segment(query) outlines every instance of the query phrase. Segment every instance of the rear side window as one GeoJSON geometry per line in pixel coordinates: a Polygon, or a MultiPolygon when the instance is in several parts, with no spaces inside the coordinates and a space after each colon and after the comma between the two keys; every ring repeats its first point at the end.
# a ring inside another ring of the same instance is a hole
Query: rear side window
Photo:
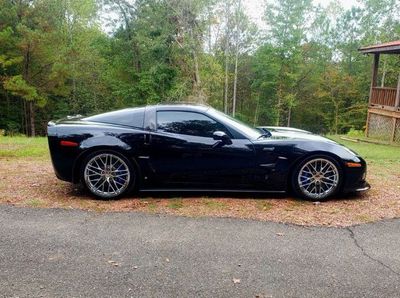
{"type": "Polygon", "coordinates": [[[215,131],[223,131],[230,135],[229,133],[223,125],[205,115],[198,113],[194,112],[174,111],[157,111],[157,129],[162,131],[179,134],[190,135],[202,137],[207,137],[212,138],[215,131]]]}
{"type": "Polygon", "coordinates": [[[106,113],[84,118],[84,120],[96,122],[113,124],[143,128],[144,120],[144,114],[145,108],[138,108],[136,109],[127,109],[106,113]]]}

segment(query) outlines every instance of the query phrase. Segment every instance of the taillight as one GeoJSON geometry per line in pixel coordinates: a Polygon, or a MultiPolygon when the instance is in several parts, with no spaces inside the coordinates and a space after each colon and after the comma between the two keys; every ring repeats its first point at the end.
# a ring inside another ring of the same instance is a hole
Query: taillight
{"type": "Polygon", "coordinates": [[[67,141],[64,140],[60,141],[60,145],[62,146],[69,147],[76,147],[80,144],[79,143],[71,141],[67,141]]]}

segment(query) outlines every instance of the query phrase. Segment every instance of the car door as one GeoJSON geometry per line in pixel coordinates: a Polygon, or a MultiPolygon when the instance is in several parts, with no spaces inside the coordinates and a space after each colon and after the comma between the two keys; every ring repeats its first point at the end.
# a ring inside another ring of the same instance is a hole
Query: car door
{"type": "Polygon", "coordinates": [[[248,139],[231,139],[231,143],[227,144],[213,139],[213,132],[222,131],[229,135],[229,130],[223,125],[206,114],[195,111],[173,110],[158,110],[156,114],[156,129],[150,133],[149,148],[149,163],[152,174],[151,179],[157,186],[179,188],[202,188],[207,187],[211,189],[234,189],[242,187],[250,187],[255,163],[255,153],[253,144],[248,139]]]}

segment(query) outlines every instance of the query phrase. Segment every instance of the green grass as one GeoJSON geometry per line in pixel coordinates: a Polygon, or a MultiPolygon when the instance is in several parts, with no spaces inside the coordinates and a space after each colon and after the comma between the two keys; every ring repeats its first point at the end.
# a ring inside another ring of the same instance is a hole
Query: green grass
{"type": "Polygon", "coordinates": [[[6,136],[0,136],[0,157],[34,157],[47,158],[49,155],[47,139],[46,137],[40,137],[30,138],[23,136],[10,137],[6,136]]]}
{"type": "Polygon", "coordinates": [[[157,204],[153,202],[150,202],[147,206],[147,207],[149,210],[150,211],[154,212],[157,208],[157,204]]]}
{"type": "Polygon", "coordinates": [[[42,207],[46,205],[46,204],[43,200],[39,199],[29,199],[24,202],[27,206],[32,207],[42,207]]]}
{"type": "Polygon", "coordinates": [[[212,200],[206,200],[205,202],[204,200],[204,205],[209,208],[213,210],[217,210],[226,208],[226,204],[223,202],[216,201],[212,200]]]}
{"type": "Polygon", "coordinates": [[[169,203],[168,204],[168,208],[175,209],[181,209],[183,207],[183,203],[182,199],[171,199],[169,203]]]}
{"type": "Polygon", "coordinates": [[[257,201],[257,209],[259,209],[261,211],[268,211],[272,209],[273,207],[273,206],[270,202],[263,200],[259,200],[261,201],[257,201]]]}
{"type": "Polygon", "coordinates": [[[386,145],[376,144],[361,142],[353,142],[344,140],[339,137],[341,136],[328,136],[329,138],[338,142],[353,150],[359,154],[369,162],[391,162],[400,163],[400,147],[398,146],[386,145]]]}

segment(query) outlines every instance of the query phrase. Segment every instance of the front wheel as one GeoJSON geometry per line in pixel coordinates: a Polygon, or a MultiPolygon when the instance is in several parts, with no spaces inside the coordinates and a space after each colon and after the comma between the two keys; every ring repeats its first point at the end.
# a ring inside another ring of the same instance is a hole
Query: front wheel
{"type": "Polygon", "coordinates": [[[322,156],[313,156],[301,162],[296,168],[292,177],[292,186],[297,195],[306,199],[314,201],[323,201],[334,195],[339,191],[342,180],[342,172],[338,163],[331,157],[320,155],[322,156]]]}
{"type": "Polygon", "coordinates": [[[86,157],[84,164],[81,177],[86,188],[95,196],[104,199],[112,199],[120,197],[129,191],[133,186],[135,179],[133,168],[128,160],[122,156],[113,152],[96,152],[86,157]]]}

